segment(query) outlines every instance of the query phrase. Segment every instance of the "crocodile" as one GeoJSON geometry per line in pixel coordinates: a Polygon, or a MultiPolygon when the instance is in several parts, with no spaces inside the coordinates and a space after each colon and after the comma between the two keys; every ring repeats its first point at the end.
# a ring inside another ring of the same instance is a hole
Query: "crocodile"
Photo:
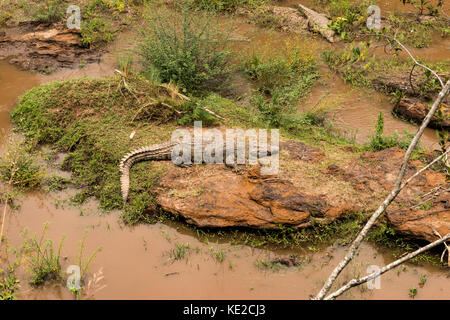
{"type": "MultiPolygon", "coordinates": [[[[180,146],[182,149],[184,144],[186,148],[191,148],[191,162],[194,162],[194,157],[195,143],[186,144],[181,142],[175,141],[161,144],[156,144],[143,147],[133,150],[125,155],[120,162],[119,167],[121,176],[120,178],[122,198],[124,203],[126,203],[128,199],[130,183],[130,177],[129,173],[132,166],[138,162],[147,160],[156,161],[167,161],[172,159],[172,151],[175,146],[180,146]]],[[[223,143],[223,152],[222,153],[224,162],[228,167],[230,162],[225,160],[228,153],[226,143],[223,143]]],[[[267,156],[278,153],[278,148],[273,149],[269,148],[266,152],[267,156]]],[[[233,149],[234,159],[235,161],[238,154],[236,144],[233,143],[233,149]]],[[[259,147],[251,151],[251,155],[260,156],[259,147]]],[[[245,150],[245,159],[249,160],[249,150],[245,150]]],[[[206,145],[202,145],[202,155],[205,150],[206,145]]],[[[184,164],[178,164],[174,163],[175,165],[184,166],[184,164]]],[[[234,163],[230,166],[234,166],[234,163]]],[[[213,157],[214,153],[212,153],[213,157]]]]}

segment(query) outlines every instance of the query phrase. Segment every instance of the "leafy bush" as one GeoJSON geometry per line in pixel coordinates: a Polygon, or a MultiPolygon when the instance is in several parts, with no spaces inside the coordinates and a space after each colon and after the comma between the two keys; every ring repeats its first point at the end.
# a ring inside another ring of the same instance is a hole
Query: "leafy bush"
{"type": "Polygon", "coordinates": [[[0,175],[3,180],[20,189],[31,189],[40,186],[42,178],[44,174],[42,170],[35,164],[33,159],[25,150],[23,146],[19,145],[10,145],[8,151],[0,160],[0,175]]]}
{"type": "Polygon", "coordinates": [[[228,40],[229,31],[222,31],[222,26],[218,23],[208,14],[196,15],[183,6],[179,11],[172,12],[162,8],[147,14],[147,24],[142,31],[143,39],[138,47],[138,53],[142,57],[144,69],[148,71],[156,68],[159,72],[159,76],[162,82],[174,81],[186,91],[199,91],[217,86],[227,78],[230,60],[230,53],[226,48],[228,40]]]}
{"type": "MultiPolygon", "coordinates": [[[[29,264],[30,268],[29,270],[32,276],[29,282],[35,286],[43,285],[46,281],[59,279],[61,276],[61,266],[60,262],[61,252],[64,240],[64,236],[56,250],[53,246],[53,241],[49,239],[45,239],[46,233],[48,229],[48,222],[44,226],[42,233],[39,239],[36,238],[36,234],[33,238],[26,238],[22,247],[23,253],[29,264]]],[[[27,230],[24,231],[24,237],[27,233],[27,230]]]]}
{"type": "Polygon", "coordinates": [[[86,46],[90,46],[94,44],[98,44],[107,43],[114,39],[114,33],[112,28],[109,22],[102,18],[98,17],[90,19],[84,20],[83,21],[81,28],[82,43],[86,46]]]}

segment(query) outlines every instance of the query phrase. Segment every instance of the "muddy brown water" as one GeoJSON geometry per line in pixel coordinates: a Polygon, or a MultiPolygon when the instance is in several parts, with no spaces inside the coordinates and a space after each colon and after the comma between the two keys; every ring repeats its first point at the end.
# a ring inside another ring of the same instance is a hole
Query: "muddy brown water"
{"type": "MultiPolygon", "coordinates": [[[[331,246],[319,250],[313,247],[296,249],[257,249],[242,245],[232,245],[226,241],[205,243],[198,240],[193,231],[181,223],[169,223],[128,227],[121,225],[118,212],[105,213],[98,210],[96,201],[91,201],[80,207],[71,206],[67,200],[76,191],[68,190],[63,192],[46,194],[42,192],[27,194],[19,199],[20,209],[8,211],[4,233],[8,240],[8,248],[18,248],[23,242],[22,231],[27,227],[30,235],[42,233],[44,223],[49,222],[47,237],[57,244],[64,235],[63,255],[63,272],[70,265],[77,265],[80,242],[87,230],[86,246],[83,257],[83,262],[99,247],[103,248],[90,265],[86,277],[86,284],[102,271],[104,277],[96,286],[88,289],[84,298],[103,299],[308,299],[309,295],[317,293],[325,279],[345,253],[345,247],[331,246]],[[290,254],[296,254],[310,259],[301,268],[285,268],[278,271],[259,269],[256,262],[290,254]],[[183,260],[171,260],[169,253],[177,243],[189,244],[190,251],[183,260]],[[219,249],[226,254],[223,262],[218,262],[214,255],[219,249]]],[[[369,290],[366,285],[352,289],[340,298],[346,299],[407,299],[410,287],[418,287],[417,299],[450,299],[450,275],[448,270],[425,265],[407,264],[406,270],[399,268],[389,272],[381,277],[380,289],[369,290]],[[426,284],[420,288],[419,281],[424,274],[427,279],[426,284]]],[[[334,111],[345,125],[370,131],[375,121],[370,117],[385,109],[387,130],[402,129],[408,125],[391,117],[389,111],[391,107],[382,97],[366,96],[364,91],[352,89],[334,77],[325,84],[320,84],[314,88],[306,107],[333,95],[344,95],[339,105],[343,108],[334,111]],[[370,116],[366,110],[375,109],[370,116]],[[325,92],[327,97],[321,98],[325,92]]],[[[0,61],[0,126],[5,133],[10,129],[9,113],[19,95],[35,85],[48,81],[84,76],[102,76],[114,74],[115,54],[108,54],[102,63],[90,65],[76,70],[64,70],[49,76],[41,76],[17,70],[5,61],[0,61]]],[[[370,244],[363,244],[359,254],[339,278],[341,282],[367,273],[367,268],[372,265],[382,266],[394,260],[392,252],[378,248],[370,244]]],[[[30,275],[25,264],[16,271],[22,285],[17,295],[19,299],[74,299],[64,285],[51,283],[39,289],[30,287],[27,283],[30,275]]],[[[265,38],[259,30],[255,37],[265,38]]],[[[249,26],[242,28],[248,36],[249,26]]],[[[9,262],[13,261],[14,255],[9,253],[9,262]]],[[[324,76],[328,72],[321,70],[324,76]]]]}

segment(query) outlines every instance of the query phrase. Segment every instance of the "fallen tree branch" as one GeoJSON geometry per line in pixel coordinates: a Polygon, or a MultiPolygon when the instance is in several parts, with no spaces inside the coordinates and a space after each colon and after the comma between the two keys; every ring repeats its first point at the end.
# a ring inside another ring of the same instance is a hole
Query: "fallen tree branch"
{"type": "Polygon", "coordinates": [[[372,280],[390,270],[401,264],[430,249],[442,243],[446,245],[445,243],[450,237],[450,232],[447,235],[429,244],[428,245],[408,254],[401,258],[387,265],[379,270],[379,271],[358,279],[352,279],[339,289],[327,296],[324,300],[330,300],[334,299],[345,292],[351,288],[372,280]]]}
{"type": "Polygon", "coordinates": [[[411,154],[417,145],[422,135],[444,98],[446,97],[450,90],[450,79],[439,93],[430,110],[423,121],[418,131],[412,140],[406,152],[393,189],[383,202],[373,214],[353,242],[348,252],[344,258],[333,271],[318,294],[314,299],[322,300],[328,292],[338,276],[341,272],[354,257],[360,245],[373,225],[381,214],[384,213],[387,208],[408,183],[426,169],[430,167],[430,164],[420,170],[403,183],[402,183],[411,154]]]}

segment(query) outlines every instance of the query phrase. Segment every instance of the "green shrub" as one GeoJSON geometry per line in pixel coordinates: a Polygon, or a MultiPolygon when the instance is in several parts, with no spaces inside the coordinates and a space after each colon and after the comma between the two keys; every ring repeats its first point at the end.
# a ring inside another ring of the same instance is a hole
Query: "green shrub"
{"type": "Polygon", "coordinates": [[[189,11],[185,6],[178,11],[169,11],[163,8],[146,14],[147,24],[142,31],[143,39],[138,47],[138,53],[142,58],[142,62],[145,70],[151,70],[155,68],[159,71],[159,76],[162,82],[173,81],[187,91],[197,91],[215,87],[226,80],[229,71],[230,53],[226,48],[228,40],[229,31],[222,31],[222,26],[218,23],[208,14],[197,15],[189,11]]]}
{"type": "Polygon", "coordinates": [[[99,17],[89,19],[84,19],[81,28],[82,43],[86,46],[90,46],[96,44],[102,44],[110,42],[114,39],[114,32],[112,27],[110,23],[106,20],[99,17]]]}
{"type": "MultiPolygon", "coordinates": [[[[45,238],[48,227],[48,222],[44,226],[42,233],[39,239],[37,239],[36,235],[32,238],[26,238],[22,246],[22,250],[30,268],[29,271],[32,275],[29,281],[31,285],[38,286],[42,285],[47,281],[60,279],[61,275],[61,266],[60,262],[61,252],[64,240],[64,236],[62,239],[57,249],[54,248],[52,240],[45,238]]],[[[27,233],[27,229],[24,234],[24,237],[27,233]]]]}
{"type": "Polygon", "coordinates": [[[31,189],[41,185],[42,178],[44,173],[34,162],[33,158],[26,152],[23,146],[19,145],[10,145],[7,153],[0,158],[0,175],[3,180],[20,189],[31,189]]]}

